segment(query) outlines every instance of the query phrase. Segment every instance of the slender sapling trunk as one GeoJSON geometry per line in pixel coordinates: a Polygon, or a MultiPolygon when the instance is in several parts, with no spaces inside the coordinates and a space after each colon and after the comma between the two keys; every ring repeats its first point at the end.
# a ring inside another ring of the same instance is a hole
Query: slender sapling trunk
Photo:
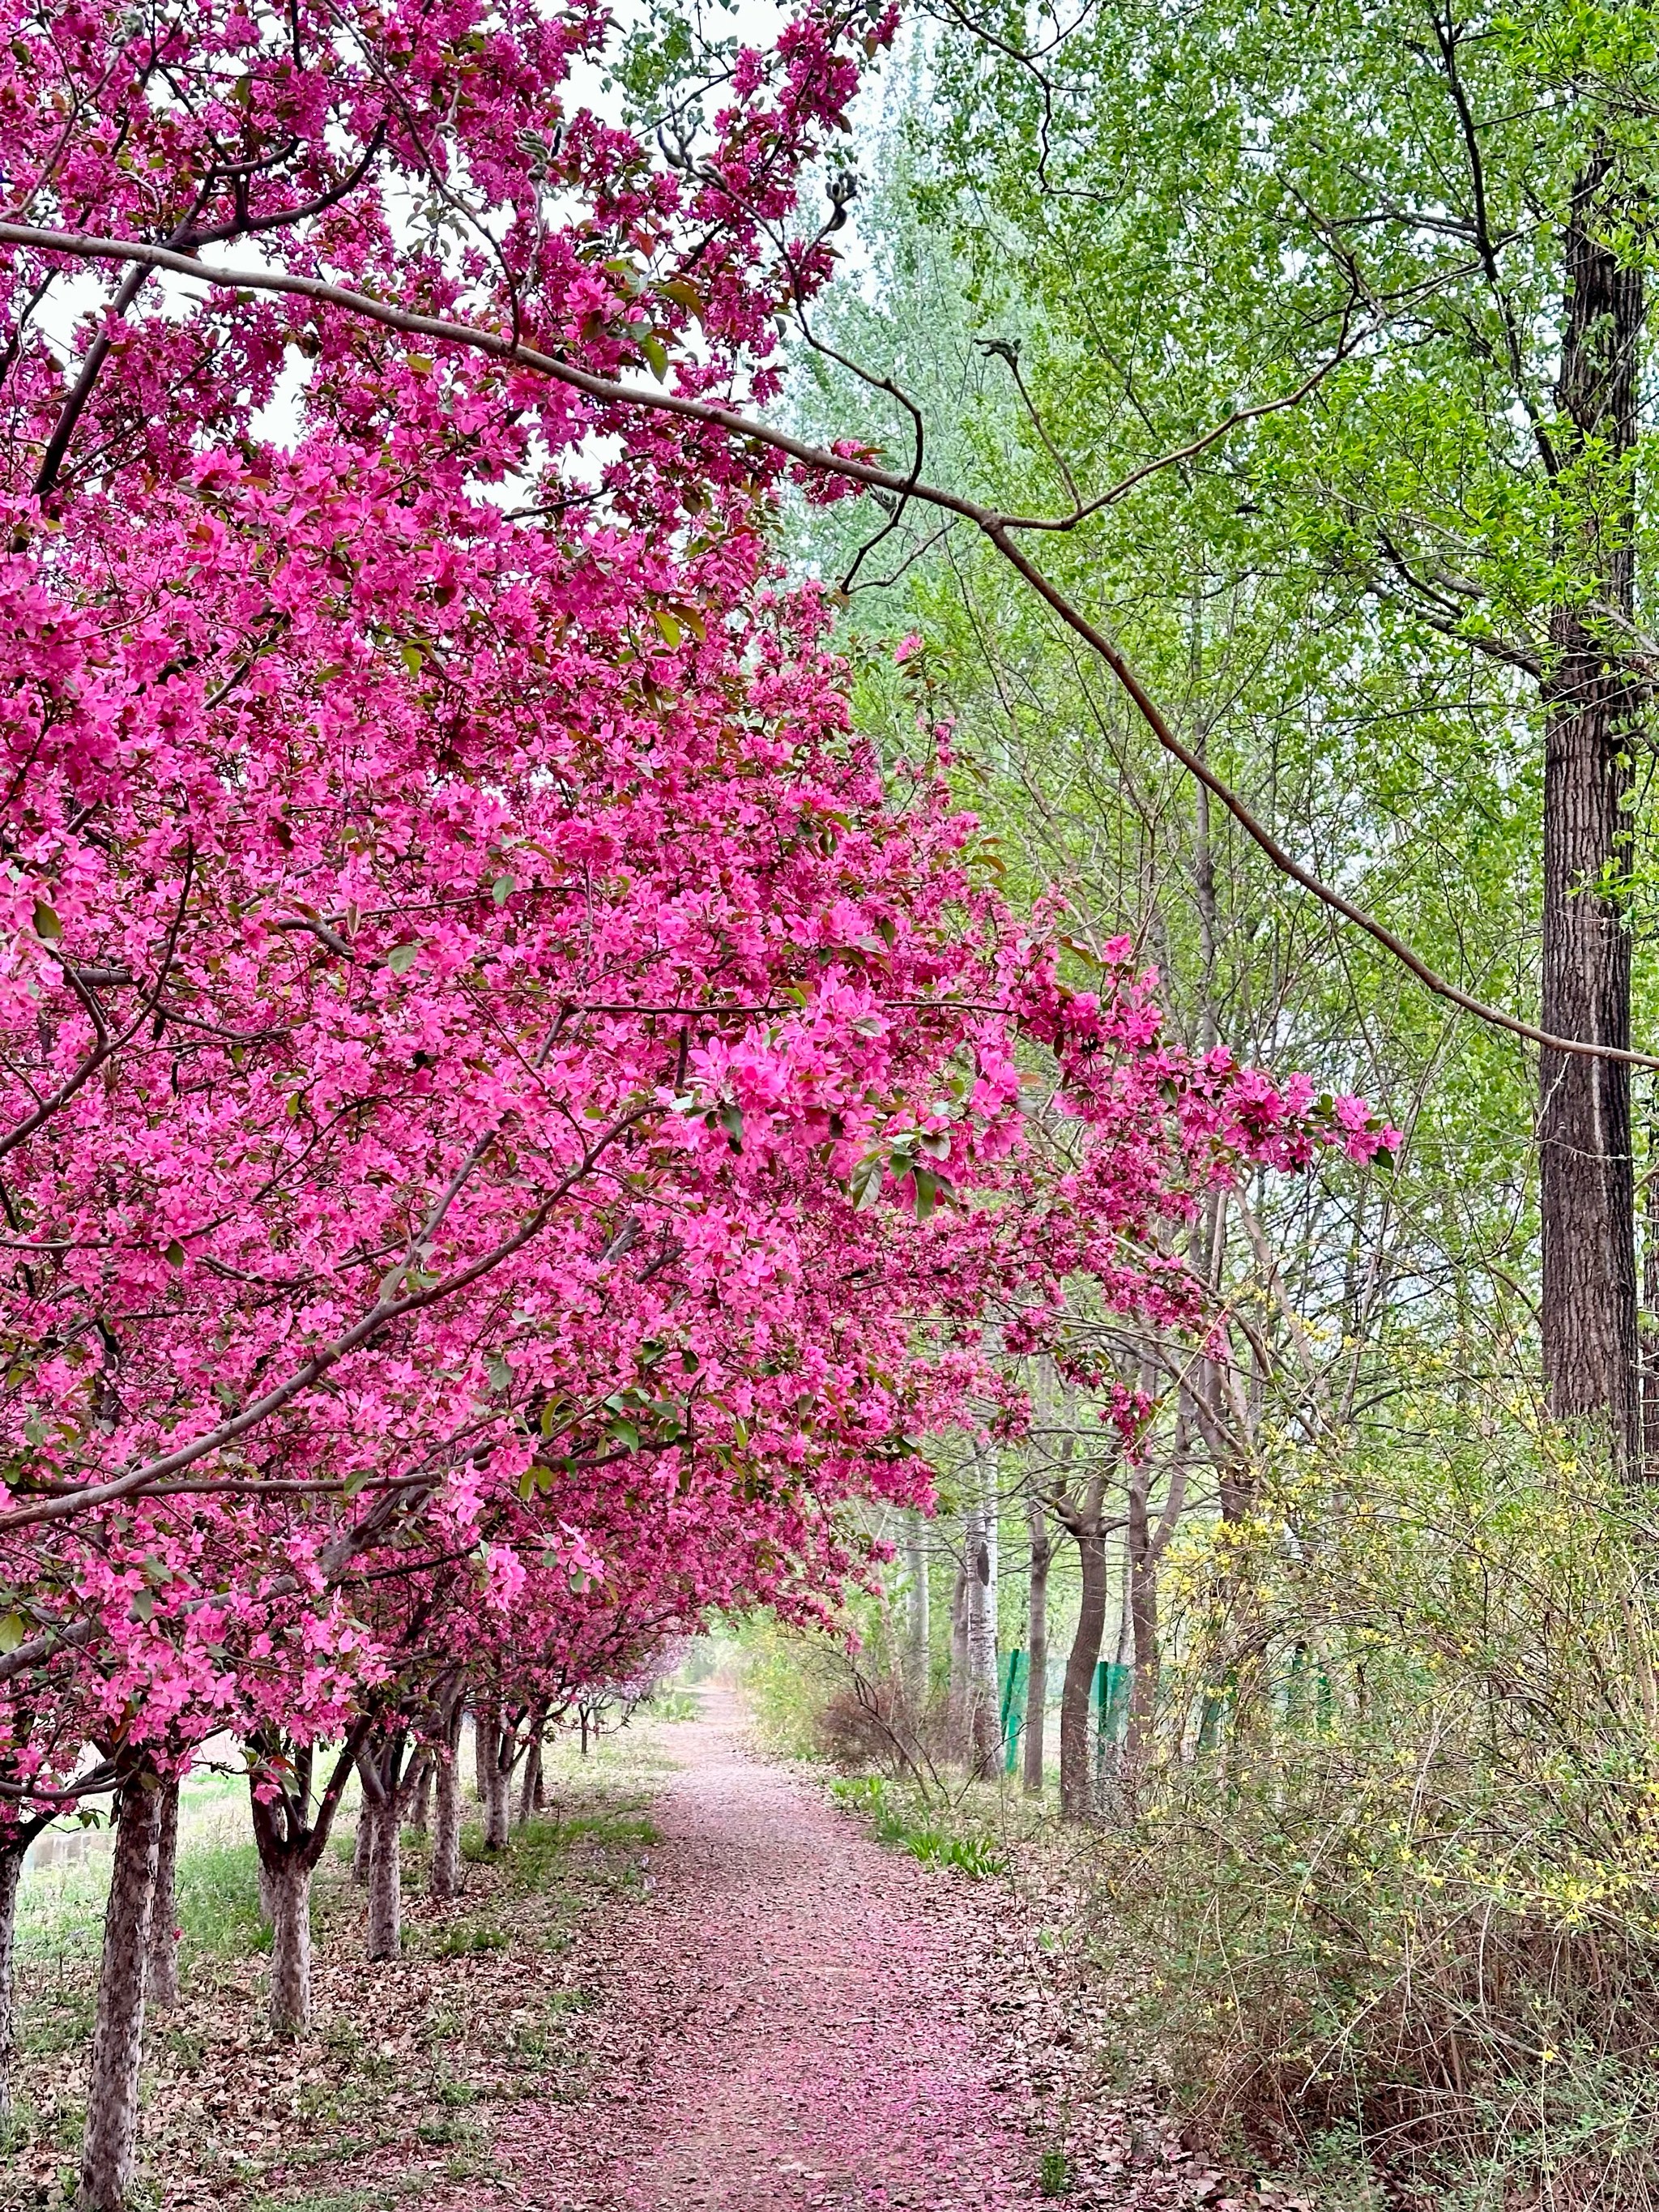
{"type": "Polygon", "coordinates": [[[1039,1498],[1034,1495],[1029,1499],[1028,1674],[1023,1723],[1023,1787],[1028,1794],[1039,1794],[1043,1787],[1048,1656],[1048,1586],[1053,1549],[1048,1518],[1039,1498]]]}

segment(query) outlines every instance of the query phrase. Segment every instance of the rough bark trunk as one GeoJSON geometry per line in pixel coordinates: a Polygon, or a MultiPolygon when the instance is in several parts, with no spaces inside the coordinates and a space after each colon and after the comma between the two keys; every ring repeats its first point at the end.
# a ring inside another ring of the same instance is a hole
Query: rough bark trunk
{"type": "Polygon", "coordinates": [[[325,1849],[345,1790],[357,1763],[365,1723],[361,1723],[337,1755],[320,1795],[313,1802],[313,1747],[295,1746],[291,1758],[283,1758],[281,1739],[254,1739],[248,1747],[252,1826],[259,1855],[262,1907],[273,1929],[267,2008],[270,2027],[281,2038],[301,2034],[310,2025],[310,1889],[313,1873],[325,1849]]]}
{"type": "Polygon", "coordinates": [[[905,1553],[907,1577],[906,1631],[903,1670],[906,1698],[913,1719],[920,1719],[927,1707],[931,1686],[931,1635],[928,1555],[924,1520],[919,1512],[908,1516],[905,1535],[905,1553]]]}
{"type": "Polygon", "coordinates": [[[1081,1585],[1078,1620],[1063,1680],[1060,1718],[1060,1792],[1061,1817],[1066,1820],[1083,1821],[1092,1816],[1093,1801],[1089,1722],[1092,1692],[1104,1628],[1107,1590],[1106,1542],[1099,1528],[1098,1504],[1073,1531],[1079,1550],[1081,1585]]]}
{"type": "Polygon", "coordinates": [[[503,1765],[504,1731],[497,1736],[497,1753],[486,1776],[487,1794],[484,1808],[484,1846],[492,1851],[506,1850],[510,1842],[510,1800],[511,1767],[503,1765]]]}
{"type": "Polygon", "coordinates": [[[161,1793],[155,1773],[146,1770],[130,1778],[121,1793],[106,1917],[77,2204],[82,2212],[122,2212],[132,2182],[137,2153],[147,1965],[161,1825],[161,1793]]]}
{"type": "MultiPolygon", "coordinates": [[[[1628,865],[1633,746],[1646,702],[1623,659],[1620,622],[1634,615],[1635,580],[1628,456],[1636,441],[1638,357],[1644,310],[1643,276],[1603,240],[1617,213],[1607,205],[1611,162],[1599,151],[1577,179],[1565,243],[1565,330],[1557,399],[1573,430],[1563,459],[1576,509],[1563,525],[1562,556],[1585,581],[1581,601],[1557,611],[1551,623],[1552,665],[1546,684],[1542,1025],[1558,1034],[1628,1048],[1631,1032],[1631,939],[1619,906],[1600,886],[1628,865]],[[1608,611],[1587,619],[1588,601],[1608,611]]],[[[1546,1382],[1556,1417],[1601,1430],[1620,1468],[1634,1473],[1641,1458],[1630,1069],[1608,1059],[1540,1052],[1541,1333],[1546,1382]]]]}
{"type": "Polygon", "coordinates": [[[440,1900],[458,1897],[461,1888],[460,1856],[461,1808],[460,1738],[463,1716],[458,1703],[447,1730],[447,1741],[437,1763],[434,1820],[429,1881],[430,1894],[440,1900]]]}
{"type": "Polygon", "coordinates": [[[420,1764],[410,1813],[409,1824],[416,1831],[424,1833],[428,1827],[434,1765],[434,1755],[424,1754],[420,1764]]]}
{"type": "Polygon", "coordinates": [[[157,1861],[149,1937],[147,2002],[152,2009],[168,2009],[177,2003],[179,1994],[179,1930],[176,1899],[176,1869],[179,1787],[178,1778],[164,1780],[159,1792],[157,1861]]]}
{"type": "Polygon", "coordinates": [[[475,1709],[472,1717],[475,1783],[476,1794],[481,1808],[487,1808],[489,1796],[489,1775],[495,1763],[499,1741],[499,1717],[492,1708],[482,1707],[475,1709]]]}
{"type": "Polygon", "coordinates": [[[312,1868],[307,1857],[297,1854],[267,1875],[271,1906],[272,1943],[267,2015],[272,2032],[283,2039],[299,2035],[308,2027],[311,2017],[311,1943],[310,1896],[312,1868]]]}
{"type": "Polygon", "coordinates": [[[1047,1516],[1040,1501],[1034,1497],[1028,1502],[1030,1534],[1027,1638],[1028,1673],[1023,1723],[1023,1784],[1026,1793],[1039,1794],[1043,1786],[1048,1656],[1048,1583],[1053,1549],[1047,1516]]]}
{"type": "Polygon", "coordinates": [[[373,1808],[366,1791],[360,1798],[353,1852],[352,1877],[356,1887],[368,1887],[371,1881],[374,1840],[373,1808]]]}
{"type": "Polygon", "coordinates": [[[12,2110],[12,2076],[18,2053],[17,2021],[15,1975],[15,1948],[17,1900],[22,1866],[28,1845],[21,1840],[0,1849],[0,2141],[3,2141],[9,2130],[12,2110]]]}
{"type": "Polygon", "coordinates": [[[368,1879],[368,1952],[370,1960],[392,1960],[399,1954],[401,1937],[401,1875],[399,1805],[395,1790],[368,1812],[372,1839],[368,1879]]]}
{"type": "Polygon", "coordinates": [[[518,1825],[521,1828],[527,1825],[540,1799],[543,1748],[541,1729],[538,1725],[532,1737],[526,1758],[518,1809],[518,1825]]]}

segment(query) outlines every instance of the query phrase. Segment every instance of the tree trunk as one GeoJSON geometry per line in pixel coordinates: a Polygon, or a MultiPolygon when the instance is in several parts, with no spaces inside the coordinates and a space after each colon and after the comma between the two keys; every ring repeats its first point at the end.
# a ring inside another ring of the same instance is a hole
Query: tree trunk
{"type": "Polygon", "coordinates": [[[355,1886],[368,1887],[371,1881],[374,1838],[373,1808],[366,1790],[360,1798],[353,1852],[352,1877],[355,1886]]]}
{"type": "Polygon", "coordinates": [[[502,1763],[507,1749],[504,1731],[497,1731],[497,1753],[486,1775],[487,1795],[484,1808],[484,1846],[490,1851],[505,1850],[510,1843],[510,1798],[511,1767],[502,1763]]]}
{"type": "Polygon", "coordinates": [[[988,1464],[981,1475],[981,1498],[970,1518],[966,1568],[968,1577],[968,1668],[969,1688],[969,1743],[972,1773],[981,1779],[995,1776],[1000,1765],[1001,1745],[997,1649],[998,1606],[997,1505],[994,1470],[988,1464]]]}
{"type": "Polygon", "coordinates": [[[526,1759],[519,1804],[518,1824],[520,1828],[527,1825],[540,1800],[543,1747],[541,1725],[538,1725],[532,1736],[526,1759]]]}
{"type": "Polygon", "coordinates": [[[428,1827],[435,1757],[428,1753],[422,1756],[419,1767],[410,1814],[409,1825],[417,1832],[424,1833],[428,1827]]]}
{"type": "Polygon", "coordinates": [[[1033,1496],[1028,1504],[1030,1536],[1027,1645],[1029,1667],[1023,1725],[1023,1785],[1027,1793],[1038,1794],[1043,1789],[1048,1653],[1048,1581],[1053,1551],[1047,1516],[1039,1499],[1033,1496]]]}
{"type": "Polygon", "coordinates": [[[372,1961],[394,1959],[399,1954],[401,1936],[401,1876],[399,1808],[395,1790],[387,1793],[384,1802],[366,1809],[372,1838],[368,1880],[368,1955],[372,1961]]]}
{"type": "MultiPolygon", "coordinates": [[[[1598,886],[1628,866],[1632,756],[1645,702],[1625,665],[1618,620],[1632,617],[1635,602],[1629,455],[1636,440],[1638,357],[1644,310],[1643,279],[1600,235],[1616,226],[1617,210],[1604,206],[1611,162],[1599,149],[1577,180],[1565,244],[1565,319],[1557,402],[1573,428],[1562,462],[1573,511],[1563,523],[1562,557],[1585,579],[1582,599],[1551,619],[1552,665],[1546,684],[1542,1025],[1555,1033],[1628,1049],[1631,1032],[1631,940],[1620,908],[1598,886]],[[1586,615],[1590,600],[1608,610],[1605,618],[1586,615]]],[[[1638,1361],[1630,1069],[1608,1059],[1541,1051],[1539,1130],[1542,1241],[1541,1334],[1546,1382],[1556,1418],[1601,1430],[1623,1472],[1639,1469],[1638,1361]]]]}
{"type": "Polygon", "coordinates": [[[452,1713],[436,1767],[435,1808],[429,1883],[429,1894],[439,1899],[451,1899],[459,1895],[461,1886],[461,1809],[460,1741],[463,1716],[459,1702],[452,1713]]]}
{"type": "Polygon", "coordinates": [[[1121,1766],[1127,1794],[1132,1798],[1150,1744],[1156,1699],[1158,1672],[1157,1621],[1157,1550],[1150,1522],[1151,1470],[1144,1465],[1133,1470],[1129,1481],[1127,1530],[1127,1603],[1133,1644],[1133,1680],[1121,1766]]]}
{"type": "Polygon", "coordinates": [[[310,1883],[358,1758],[368,1723],[361,1719],[338,1754],[319,1797],[313,1799],[313,1751],[308,1745],[295,1746],[291,1759],[282,1759],[280,1738],[253,1739],[248,1748],[252,1825],[259,1855],[262,1907],[272,1927],[271,1966],[267,2002],[269,2023],[277,2037],[290,2038],[303,2033],[310,2025],[310,1883]]]}
{"type": "Polygon", "coordinates": [[[131,1777],[122,1790],[106,1917],[77,2204],[82,2212],[122,2212],[132,2182],[137,2149],[147,1965],[160,1836],[161,1792],[155,1772],[146,1769],[131,1777]]]}
{"type": "Polygon", "coordinates": [[[499,1715],[493,1707],[482,1706],[475,1709],[472,1717],[475,1779],[476,1794],[481,1808],[487,1808],[490,1791],[489,1776],[495,1765],[499,1747],[499,1715]]]}
{"type": "Polygon", "coordinates": [[[959,1565],[954,1580],[951,1616],[950,1666],[947,1700],[946,1729],[949,1753],[953,1758],[963,1755],[967,1744],[969,1711],[969,1576],[966,1565],[959,1565]]]}
{"type": "Polygon", "coordinates": [[[907,1580],[906,1635],[903,1668],[906,1698],[913,1720],[919,1720],[927,1710],[931,1687],[930,1596],[926,1523],[919,1511],[907,1516],[905,1543],[907,1580]]]}
{"type": "Polygon", "coordinates": [[[17,1900],[21,1871],[27,1848],[27,1841],[16,1840],[0,1849],[0,2143],[8,2136],[12,2111],[12,2075],[19,2050],[15,1974],[15,1948],[17,1900]]]}
{"type": "Polygon", "coordinates": [[[1063,1680],[1060,1718],[1060,1794],[1061,1818],[1071,1821],[1086,1821],[1093,1811],[1089,1723],[1092,1689],[1099,1659],[1106,1613],[1107,1573],[1105,1540],[1100,1531],[1098,1505],[1073,1529],[1079,1552],[1081,1586],[1078,1621],[1063,1680]]]}
{"type": "Polygon", "coordinates": [[[297,1853],[267,1875],[272,1912],[272,1943],[267,2014],[271,2030],[280,2038],[297,2036],[309,2027],[311,2016],[311,1942],[310,1895],[312,1868],[307,1856],[297,1853]]]}
{"type": "Polygon", "coordinates": [[[147,2001],[151,2008],[166,2009],[176,2005],[179,1995],[179,1930],[176,1899],[176,1868],[179,1786],[177,1777],[163,1781],[159,1794],[157,1862],[149,1938],[147,2001]]]}

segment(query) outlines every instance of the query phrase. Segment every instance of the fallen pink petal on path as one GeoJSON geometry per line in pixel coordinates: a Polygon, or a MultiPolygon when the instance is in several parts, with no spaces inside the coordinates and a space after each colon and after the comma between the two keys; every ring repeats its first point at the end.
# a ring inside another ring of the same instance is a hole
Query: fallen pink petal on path
{"type": "Polygon", "coordinates": [[[491,2186],[465,2200],[471,2212],[515,2203],[559,2212],[994,2212],[1037,2203],[1035,2153],[992,2088],[998,2062],[963,1957],[975,1928],[958,1904],[958,1882],[883,1848],[812,1789],[749,1752],[732,1701],[718,1698],[703,1722],[671,1731],[683,1764],[652,1812],[662,1840],[646,1855],[653,1893],[601,1972],[592,2027],[605,2057],[590,2075],[591,2097],[519,2107],[494,2149],[509,2190],[491,2186]]]}

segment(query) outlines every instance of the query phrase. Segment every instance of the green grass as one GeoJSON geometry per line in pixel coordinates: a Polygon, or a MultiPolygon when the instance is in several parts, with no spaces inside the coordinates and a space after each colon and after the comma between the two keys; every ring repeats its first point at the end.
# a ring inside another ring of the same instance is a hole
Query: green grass
{"type": "Polygon", "coordinates": [[[421,2185],[421,2179],[389,2177],[370,2188],[350,2188],[291,2193],[285,2191],[257,2197],[251,2200],[251,2212],[370,2212],[421,2185]]]}
{"type": "Polygon", "coordinates": [[[488,1923],[461,1923],[441,1931],[431,1947],[433,1957],[449,1958],[505,1950],[510,1947],[513,1938],[508,1930],[488,1923]]]}
{"type": "Polygon", "coordinates": [[[945,1826],[938,1820],[914,1820],[893,1797],[889,1784],[879,1776],[843,1778],[830,1784],[830,1793],[836,1802],[869,1819],[879,1841],[906,1851],[924,1864],[951,1868],[977,1881],[1007,1872],[1006,1856],[993,1839],[981,1833],[960,1833],[945,1826]]]}
{"type": "Polygon", "coordinates": [[[258,1863],[257,1847],[252,1842],[199,1844],[180,1850],[176,1877],[177,1905],[184,1941],[198,1952],[228,1959],[270,1949],[270,1932],[261,1919],[258,1894],[258,1863]]]}

